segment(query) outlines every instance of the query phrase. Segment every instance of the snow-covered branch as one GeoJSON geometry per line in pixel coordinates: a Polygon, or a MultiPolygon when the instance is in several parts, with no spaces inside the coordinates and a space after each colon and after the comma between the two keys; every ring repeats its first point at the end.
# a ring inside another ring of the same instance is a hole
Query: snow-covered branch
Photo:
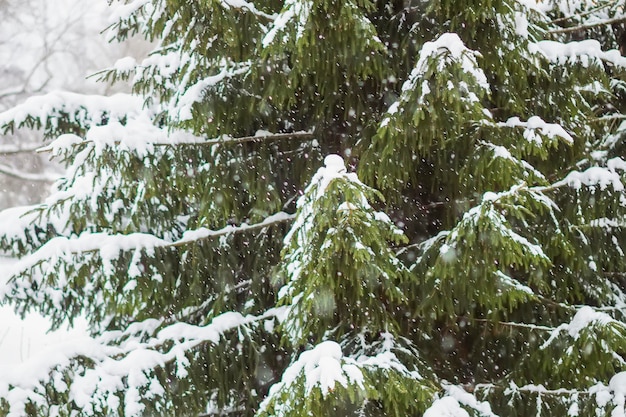
{"type": "Polygon", "coordinates": [[[568,33],[590,29],[601,26],[605,26],[623,23],[626,22],[626,16],[620,16],[591,23],[587,23],[571,27],[555,29],[548,31],[549,34],[559,34],[568,33]]]}
{"type": "Polygon", "coordinates": [[[257,316],[229,312],[216,316],[207,326],[197,326],[179,322],[163,327],[161,320],[151,319],[134,323],[125,331],[109,331],[96,338],[86,337],[57,345],[19,366],[0,367],[0,391],[9,404],[11,412],[18,414],[28,399],[33,400],[46,390],[45,385],[51,374],[59,376],[54,381],[60,380],[61,373],[68,368],[72,368],[72,362],[80,357],[94,364],[76,377],[68,389],[70,399],[85,411],[93,410],[93,405],[103,400],[110,401],[122,391],[126,394],[116,402],[123,401],[127,416],[139,416],[143,408],[140,396],[128,395],[145,386],[157,396],[165,392],[157,380],[147,378],[153,371],[175,361],[179,376],[184,377],[189,362],[185,358],[185,353],[203,343],[217,344],[225,333],[264,321],[281,318],[286,308],[273,308],[257,316]],[[149,336],[143,342],[141,336],[149,336]]]}
{"type": "Polygon", "coordinates": [[[0,125],[5,129],[29,124],[37,128],[58,124],[63,117],[69,117],[71,121],[82,126],[89,126],[93,123],[100,124],[103,119],[124,119],[142,112],[143,100],[139,97],[126,94],[116,94],[111,96],[89,95],[57,91],[29,98],[25,102],[10,109],[0,113],[0,125]]]}
{"type": "Polygon", "coordinates": [[[261,11],[257,9],[253,2],[249,1],[241,0],[221,0],[220,5],[225,8],[244,9],[259,17],[274,21],[278,15],[274,14],[268,14],[261,11]]]}
{"type": "Polygon", "coordinates": [[[111,235],[104,233],[84,233],[75,238],[59,237],[53,238],[35,252],[23,258],[14,264],[10,275],[16,276],[44,262],[64,256],[84,254],[99,252],[105,262],[110,262],[118,257],[121,251],[152,251],[158,248],[170,248],[183,246],[207,239],[211,239],[236,233],[249,232],[292,221],[295,215],[283,212],[279,212],[258,223],[249,225],[244,223],[238,226],[229,225],[221,229],[215,230],[204,228],[185,232],[180,240],[168,241],[146,233],[136,233],[125,235],[121,234],[111,235]]]}
{"type": "Polygon", "coordinates": [[[545,40],[538,42],[531,47],[542,54],[553,63],[562,64],[578,62],[585,66],[592,62],[607,62],[620,67],[626,67],[626,58],[622,56],[620,52],[616,49],[603,51],[599,41],[592,39],[564,43],[555,41],[545,40]]]}
{"type": "MultiPolygon", "coordinates": [[[[251,142],[258,142],[289,139],[308,139],[314,136],[313,132],[308,131],[298,131],[300,132],[286,133],[279,133],[259,132],[255,135],[251,136],[237,137],[233,137],[228,135],[224,135],[218,138],[210,139],[204,141],[180,143],[180,145],[204,145],[227,144],[235,144],[251,142]]],[[[157,145],[169,145],[167,144],[154,144],[157,145]]]]}
{"type": "Polygon", "coordinates": [[[477,384],[473,387],[469,388],[475,392],[484,391],[503,391],[509,394],[520,392],[554,396],[589,395],[597,394],[595,390],[588,390],[566,389],[562,388],[558,389],[549,389],[539,385],[526,385],[519,387],[513,384],[505,385],[489,383],[484,383],[482,384],[477,384]]]}
{"type": "MultiPolygon", "coordinates": [[[[227,135],[223,135],[217,138],[207,139],[183,133],[179,134],[175,132],[168,136],[157,136],[152,138],[146,145],[159,146],[207,146],[223,144],[224,145],[278,140],[297,139],[309,139],[314,137],[313,132],[301,131],[300,132],[284,133],[279,133],[259,132],[253,136],[235,137],[227,135]]],[[[74,146],[81,146],[96,143],[96,139],[88,135],[86,140],[82,140],[76,136],[64,135],[63,141],[56,141],[47,146],[38,148],[36,152],[51,152],[56,155],[61,147],[66,149],[67,145],[74,146]]],[[[119,140],[107,141],[107,144],[121,145],[122,144],[127,145],[126,141],[123,141],[119,140]]],[[[105,126],[101,126],[102,130],[110,128],[105,126]]]]}
{"type": "Polygon", "coordinates": [[[239,226],[232,226],[230,225],[218,230],[213,230],[205,228],[201,228],[196,230],[192,230],[185,232],[180,240],[173,242],[169,245],[173,247],[186,245],[201,240],[208,239],[236,233],[247,232],[266,228],[275,225],[283,223],[290,222],[295,218],[295,214],[289,214],[284,212],[280,212],[266,218],[266,219],[261,222],[255,224],[249,225],[245,223],[239,226]]]}

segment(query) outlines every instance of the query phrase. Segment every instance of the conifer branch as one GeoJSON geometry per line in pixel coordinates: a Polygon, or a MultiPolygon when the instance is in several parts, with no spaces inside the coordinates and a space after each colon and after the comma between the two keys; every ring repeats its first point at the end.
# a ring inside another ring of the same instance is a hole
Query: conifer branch
{"type": "Polygon", "coordinates": [[[569,33],[579,31],[590,29],[597,27],[621,23],[626,22],[626,16],[622,16],[592,23],[584,24],[566,28],[562,28],[550,30],[547,33],[552,35],[557,34],[569,33]]]}
{"type": "Polygon", "coordinates": [[[164,247],[177,247],[186,245],[197,241],[209,239],[237,233],[248,232],[266,228],[275,225],[290,222],[295,218],[295,214],[289,214],[284,212],[280,212],[266,218],[261,222],[255,224],[249,225],[245,223],[239,226],[227,226],[221,229],[215,230],[204,228],[186,232],[181,239],[168,245],[164,245],[164,247]]]}
{"type": "Polygon", "coordinates": [[[299,131],[301,132],[271,134],[254,136],[234,137],[224,135],[218,138],[210,139],[200,142],[182,142],[170,144],[171,143],[155,143],[156,146],[167,146],[171,145],[184,146],[201,146],[221,144],[237,144],[251,142],[259,142],[273,140],[280,140],[298,138],[306,139],[313,138],[313,132],[299,131]]]}
{"type": "Polygon", "coordinates": [[[151,234],[141,233],[108,235],[104,233],[84,234],[74,239],[69,239],[65,237],[57,237],[50,240],[37,251],[17,262],[9,275],[16,276],[49,260],[57,257],[61,251],[64,255],[76,255],[100,252],[104,247],[115,248],[124,252],[161,248],[172,248],[184,246],[201,241],[239,233],[243,233],[267,228],[276,225],[290,222],[295,218],[295,214],[289,214],[282,211],[266,218],[261,222],[249,225],[245,224],[237,226],[229,226],[216,230],[202,228],[186,232],[181,239],[172,242],[161,239],[151,234]]]}

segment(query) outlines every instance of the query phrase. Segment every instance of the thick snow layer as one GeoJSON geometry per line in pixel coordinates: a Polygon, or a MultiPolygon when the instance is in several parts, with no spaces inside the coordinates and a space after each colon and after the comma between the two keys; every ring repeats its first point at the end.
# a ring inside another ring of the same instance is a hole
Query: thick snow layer
{"type": "MultiPolygon", "coordinates": [[[[207,138],[194,135],[188,131],[168,128],[160,128],[154,125],[148,115],[143,114],[129,119],[123,124],[115,120],[111,121],[105,125],[92,126],[88,129],[84,138],[73,134],[63,134],[46,146],[38,149],[42,152],[50,152],[55,156],[61,155],[79,145],[87,145],[98,154],[105,149],[114,149],[118,151],[127,151],[135,153],[142,157],[155,152],[156,147],[183,145],[202,145],[207,146],[230,142],[247,141],[252,141],[255,137],[247,137],[241,138],[224,135],[214,138],[207,138]]],[[[288,134],[265,132],[257,132],[256,136],[267,138],[273,136],[284,137],[288,134]]],[[[292,132],[296,135],[308,132],[292,132]]]]}
{"type": "Polygon", "coordinates": [[[469,417],[468,412],[462,408],[457,400],[451,397],[447,396],[436,400],[426,411],[422,417],[469,417]]]}
{"type": "Polygon", "coordinates": [[[158,332],[155,343],[160,344],[168,340],[181,341],[192,341],[196,340],[205,341],[218,342],[221,334],[231,329],[279,315],[285,310],[285,307],[282,307],[270,310],[263,315],[259,316],[244,316],[237,312],[226,312],[217,317],[207,326],[197,326],[184,323],[176,323],[169,326],[158,332]]]}
{"type": "Polygon", "coordinates": [[[610,185],[616,191],[623,191],[624,189],[620,174],[608,168],[600,167],[591,167],[582,172],[576,171],[570,172],[564,179],[554,184],[558,186],[565,184],[577,190],[581,189],[583,185],[589,187],[596,186],[603,190],[608,188],[610,185]]]}
{"type": "Polygon", "coordinates": [[[515,30],[516,34],[525,38],[527,38],[529,34],[528,29],[529,23],[526,17],[523,13],[516,12],[514,16],[515,24],[515,30]]]}
{"type": "Polygon", "coordinates": [[[335,171],[333,172],[341,173],[346,172],[345,163],[342,157],[336,154],[331,154],[326,156],[324,160],[324,164],[326,168],[330,171],[335,171]]]}
{"type": "Polygon", "coordinates": [[[261,411],[266,409],[273,400],[285,390],[289,390],[296,380],[303,377],[305,386],[305,395],[309,394],[313,389],[319,389],[324,397],[339,385],[346,387],[350,385],[355,385],[360,389],[364,389],[364,376],[360,368],[353,359],[343,356],[342,350],[339,344],[333,341],[325,341],[302,353],[297,360],[284,371],[281,381],[272,386],[268,395],[260,406],[261,411]]]}
{"type": "Polygon", "coordinates": [[[97,126],[90,126],[84,138],[70,134],[61,135],[49,145],[41,149],[41,151],[50,151],[54,155],[59,155],[70,148],[78,144],[89,143],[98,154],[107,148],[115,148],[119,150],[132,151],[142,156],[153,152],[154,145],[171,145],[185,143],[203,143],[207,139],[200,138],[184,131],[163,129],[155,126],[147,116],[140,116],[128,120],[124,125],[114,119],[105,125],[97,126]]]}
{"type": "MultiPolygon", "coordinates": [[[[50,240],[34,253],[15,263],[9,272],[9,276],[19,276],[23,271],[27,271],[39,264],[55,260],[60,257],[68,256],[72,254],[92,252],[98,251],[103,260],[104,269],[110,268],[111,261],[116,259],[122,251],[139,250],[153,250],[157,247],[167,246],[171,243],[149,234],[138,233],[127,235],[108,235],[104,233],[84,233],[76,238],[56,237],[50,240]]],[[[3,294],[8,288],[4,288],[0,293],[3,294]]]]}
{"type": "Polygon", "coordinates": [[[492,411],[489,402],[484,402],[478,401],[475,396],[467,392],[458,386],[452,385],[446,385],[444,387],[450,397],[454,398],[458,403],[477,411],[481,416],[488,417],[497,417],[492,411]]]}
{"type": "Polygon", "coordinates": [[[605,325],[614,321],[612,318],[605,313],[594,311],[591,307],[585,306],[580,309],[575,315],[567,327],[567,331],[570,336],[576,339],[578,338],[581,331],[590,325],[596,323],[601,325],[605,325]]]}
{"type": "Polygon", "coordinates": [[[618,323],[606,313],[595,311],[590,306],[585,306],[580,308],[569,323],[563,323],[552,331],[550,336],[542,346],[543,349],[550,345],[561,333],[566,332],[569,336],[575,340],[579,338],[582,331],[591,326],[596,325],[604,326],[611,323],[618,323]]]}
{"type": "Polygon", "coordinates": [[[125,57],[117,60],[113,66],[117,72],[122,73],[129,73],[134,70],[137,64],[136,60],[132,57],[125,57]]]}
{"type": "Polygon", "coordinates": [[[535,48],[541,53],[550,61],[560,65],[575,62],[579,62],[586,66],[598,61],[605,61],[621,67],[626,67],[626,58],[621,56],[621,53],[617,50],[602,51],[600,43],[596,40],[590,39],[577,42],[561,43],[561,42],[545,40],[531,45],[531,53],[535,48]]]}
{"type": "Polygon", "coordinates": [[[266,48],[272,44],[279,33],[284,33],[282,41],[284,43],[287,39],[287,26],[290,22],[295,21],[296,31],[296,40],[300,39],[304,32],[312,6],[312,1],[291,0],[287,0],[281,13],[276,17],[269,30],[262,40],[263,47],[266,48]]]}
{"type": "Polygon", "coordinates": [[[306,384],[306,393],[310,392],[314,387],[319,387],[323,395],[334,389],[336,383],[338,383],[345,387],[350,383],[354,383],[362,386],[363,380],[363,376],[359,368],[353,364],[347,363],[342,364],[342,360],[343,356],[341,348],[336,342],[328,341],[319,344],[311,350],[303,352],[297,361],[286,370],[283,375],[282,382],[286,385],[292,384],[301,372],[304,373],[306,384]]]}
{"type": "Polygon", "coordinates": [[[38,206],[26,206],[20,207],[10,208],[0,211],[0,236],[10,242],[19,242],[29,248],[34,243],[29,240],[35,236],[34,229],[39,228],[43,230],[50,225],[58,232],[64,232],[67,222],[67,215],[60,213],[52,213],[44,219],[39,217],[38,206]]]}
{"type": "Polygon", "coordinates": [[[459,386],[444,384],[443,387],[447,395],[434,401],[430,408],[425,412],[424,417],[469,417],[469,413],[461,406],[476,411],[478,415],[485,417],[499,417],[491,411],[490,403],[477,400],[475,396],[467,392],[459,386]]]}
{"type": "Polygon", "coordinates": [[[0,234],[10,239],[11,238],[21,236],[23,238],[26,230],[28,230],[32,223],[36,221],[39,216],[35,210],[36,206],[31,206],[29,207],[18,207],[10,208],[0,211],[0,234]]]}
{"type": "Polygon", "coordinates": [[[43,95],[31,97],[24,102],[0,114],[0,126],[11,123],[20,124],[30,117],[40,120],[44,126],[49,117],[52,123],[63,113],[67,113],[71,119],[83,126],[89,126],[94,123],[99,124],[103,118],[116,119],[121,119],[138,114],[142,112],[143,101],[140,97],[126,94],[116,94],[111,96],[89,95],[58,91],[43,95]]]}
{"type": "Polygon", "coordinates": [[[244,9],[256,15],[272,20],[277,17],[274,15],[267,14],[263,12],[258,10],[252,2],[241,0],[221,0],[220,3],[221,6],[227,9],[233,8],[234,9],[244,9]]]}
{"type": "Polygon", "coordinates": [[[403,85],[402,90],[405,91],[414,88],[414,83],[417,78],[428,70],[428,62],[434,58],[438,58],[437,69],[440,71],[451,62],[459,62],[464,72],[473,76],[473,77],[483,89],[488,90],[489,86],[487,79],[483,71],[478,66],[475,58],[481,56],[478,52],[468,49],[460,38],[456,33],[444,33],[437,40],[425,43],[420,51],[418,61],[409,78],[409,81],[403,85]]]}
{"type": "Polygon", "coordinates": [[[151,0],[131,0],[123,4],[120,2],[115,2],[115,7],[113,7],[111,12],[109,16],[109,24],[114,24],[121,20],[127,20],[140,9],[151,3],[151,0]]]}
{"type": "Polygon", "coordinates": [[[626,396],[626,372],[620,372],[611,378],[609,383],[609,387],[616,395],[618,394],[622,396],[626,396]]]}
{"type": "Polygon", "coordinates": [[[513,127],[521,127],[525,129],[523,136],[530,142],[536,142],[541,145],[541,138],[535,134],[537,130],[540,134],[549,138],[559,137],[568,143],[573,143],[574,141],[571,135],[559,124],[547,123],[544,120],[537,116],[531,116],[526,123],[522,121],[517,117],[509,118],[505,123],[499,123],[500,126],[513,127]]]}
{"type": "Polygon", "coordinates": [[[625,404],[626,406],[626,372],[620,372],[612,377],[609,383],[609,388],[613,395],[613,403],[616,405],[610,417],[623,417],[626,415],[625,410],[626,412],[625,404]]]}
{"type": "MultiPolygon", "coordinates": [[[[431,92],[428,79],[424,79],[424,75],[430,68],[433,61],[437,72],[442,72],[445,67],[454,63],[460,64],[463,71],[472,77],[480,90],[489,91],[489,85],[485,74],[475,59],[480,56],[479,52],[468,49],[456,33],[445,33],[434,41],[424,43],[420,51],[418,61],[407,79],[402,86],[402,93],[400,99],[390,105],[385,116],[380,124],[381,128],[387,126],[402,104],[414,100],[412,93],[417,87],[419,92],[417,103],[422,106],[431,92]]],[[[456,85],[449,80],[448,85],[449,89],[458,88],[462,94],[464,100],[472,104],[477,103],[479,99],[475,91],[471,91],[468,84],[462,81],[456,85]]],[[[487,119],[492,117],[486,108],[484,112],[487,119]]]]}

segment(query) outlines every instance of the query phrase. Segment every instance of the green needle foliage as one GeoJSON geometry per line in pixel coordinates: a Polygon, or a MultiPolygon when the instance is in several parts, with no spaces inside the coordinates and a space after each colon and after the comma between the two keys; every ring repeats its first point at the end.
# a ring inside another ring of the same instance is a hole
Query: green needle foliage
{"type": "Polygon", "coordinates": [[[626,192],[624,188],[626,123],[624,1],[508,0],[473,1],[273,0],[129,0],[112,2],[110,36],[119,41],[139,35],[155,45],[147,58],[125,58],[98,74],[103,82],[129,82],[134,94],[104,97],[59,93],[34,98],[0,115],[3,130],[34,129],[51,142],[44,149],[67,167],[44,203],[0,212],[0,250],[17,259],[1,271],[0,297],[23,315],[33,310],[48,316],[54,329],[82,317],[88,321],[90,334],[0,376],[0,416],[398,416],[623,416],[626,411],[626,192]]]}

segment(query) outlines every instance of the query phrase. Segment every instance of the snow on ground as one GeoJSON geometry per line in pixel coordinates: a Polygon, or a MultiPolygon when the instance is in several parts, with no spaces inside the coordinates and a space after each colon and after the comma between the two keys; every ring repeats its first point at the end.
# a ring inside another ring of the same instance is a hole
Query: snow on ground
{"type": "MultiPolygon", "coordinates": [[[[0,27],[0,93],[4,94],[0,104],[0,110],[5,110],[25,101],[26,97],[45,93],[56,89],[100,94],[126,90],[127,86],[123,85],[112,88],[103,83],[96,83],[96,78],[85,78],[127,54],[143,56],[148,44],[138,40],[122,44],[110,43],[99,33],[108,26],[111,10],[106,0],[95,0],[88,2],[77,0],[9,0],[2,2],[0,12],[4,24],[0,27]]],[[[6,364],[19,364],[55,343],[85,334],[85,322],[76,323],[77,330],[47,333],[49,321],[36,314],[30,314],[22,321],[8,306],[0,306],[0,369],[6,364]]],[[[44,198],[40,193],[46,193],[46,186],[34,188],[31,180],[26,187],[3,182],[6,177],[0,177],[0,208],[12,207],[16,202],[20,205],[38,201],[44,198]]],[[[29,172],[29,166],[38,160],[20,159],[12,155],[3,159],[6,165],[18,167],[29,172]]],[[[11,262],[0,253],[0,284],[6,279],[11,262]]],[[[20,137],[0,136],[0,146],[12,146],[25,138],[20,137]]],[[[31,103],[42,99],[30,98],[31,103]]],[[[70,93],[64,93],[63,99],[70,93]]]]}
{"type": "Polygon", "coordinates": [[[62,342],[67,342],[72,339],[78,338],[86,334],[86,327],[84,322],[75,323],[75,328],[69,330],[61,330],[54,332],[47,332],[49,323],[47,319],[37,314],[29,314],[23,321],[19,316],[15,315],[10,307],[2,307],[0,310],[0,368],[4,365],[9,366],[13,364],[17,365],[36,355],[45,349],[62,342]]]}
{"type": "MultiPolygon", "coordinates": [[[[9,306],[2,306],[0,310],[0,368],[18,365],[33,357],[45,349],[62,342],[66,343],[70,340],[86,335],[86,322],[82,320],[75,321],[75,327],[69,330],[65,329],[48,333],[49,323],[47,319],[35,313],[28,314],[23,321],[9,306]]],[[[0,278],[4,278],[3,273],[13,261],[0,256],[0,278]]]]}

